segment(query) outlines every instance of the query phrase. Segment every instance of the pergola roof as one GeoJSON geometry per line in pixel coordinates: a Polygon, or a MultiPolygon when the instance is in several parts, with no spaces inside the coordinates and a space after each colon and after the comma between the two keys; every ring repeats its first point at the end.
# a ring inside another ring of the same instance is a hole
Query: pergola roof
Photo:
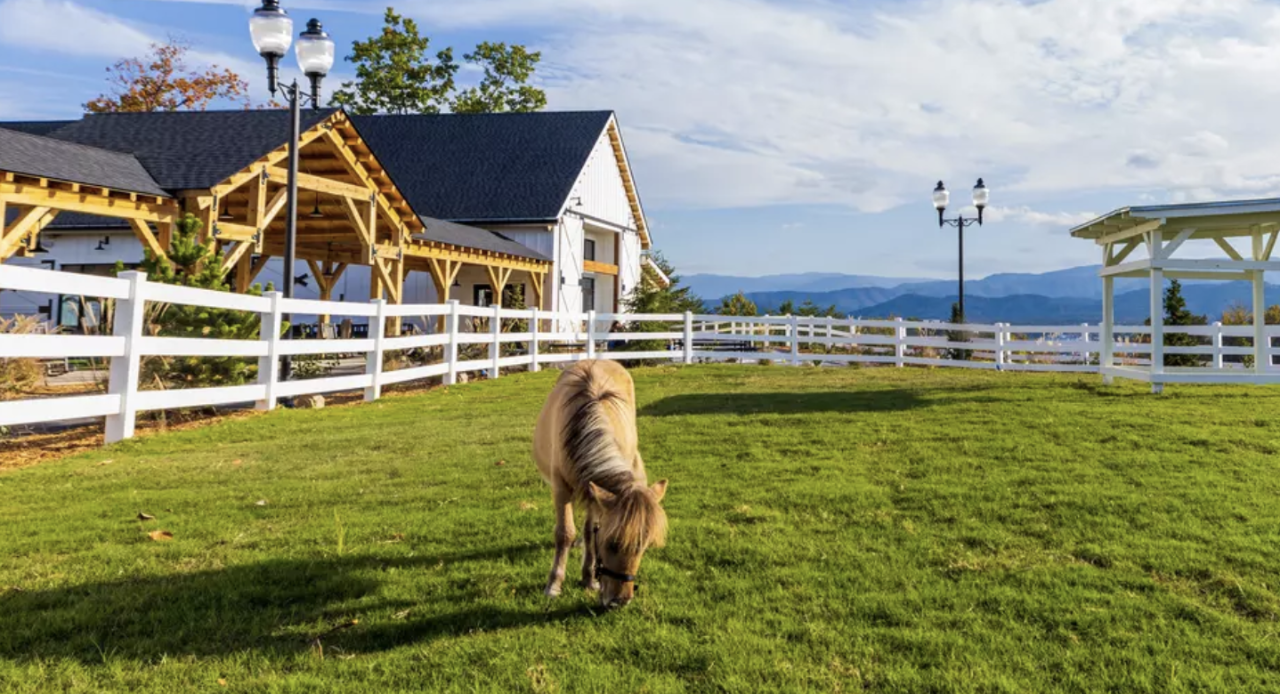
{"type": "Polygon", "coordinates": [[[28,176],[160,197],[170,196],[133,155],[63,141],[46,137],[0,128],[0,171],[28,176]]]}
{"type": "Polygon", "coordinates": [[[1219,226],[1239,226],[1241,236],[1250,232],[1248,226],[1264,222],[1280,222],[1280,198],[1123,207],[1071,229],[1071,235],[1078,238],[1097,239],[1156,220],[1179,220],[1180,226],[1195,225],[1203,228],[1208,225],[1219,226]]]}

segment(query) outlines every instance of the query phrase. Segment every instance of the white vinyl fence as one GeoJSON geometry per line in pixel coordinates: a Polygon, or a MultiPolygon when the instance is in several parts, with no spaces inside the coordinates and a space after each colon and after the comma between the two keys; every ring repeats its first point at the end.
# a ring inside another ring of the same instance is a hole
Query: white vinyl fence
{"type": "MultiPolygon", "coordinates": [[[[111,335],[0,334],[0,358],[97,358],[109,360],[109,379],[105,393],[0,402],[0,427],[105,417],[108,443],[132,437],[138,412],[206,406],[256,404],[257,409],[272,410],[280,399],[319,393],[363,390],[365,400],[376,400],[384,386],[431,378],[453,385],[463,373],[482,372],[495,379],[505,370],[538,370],[544,365],[589,359],[751,362],[935,366],[1024,371],[1097,372],[1098,326],[1025,326],[796,317],[740,317],[705,315],[573,314],[465,306],[459,304],[401,305],[284,299],[278,292],[258,297],[147,282],[143,273],[130,272],[111,278],[0,265],[0,289],[114,299],[111,335]],[[239,357],[258,360],[257,382],[241,386],[171,390],[140,390],[142,358],[157,356],[239,357]],[[257,313],[261,319],[260,340],[231,340],[150,336],[146,323],[146,302],[192,305],[257,313]],[[369,337],[358,339],[282,339],[285,315],[295,318],[322,315],[366,319],[369,337]],[[364,373],[280,381],[281,356],[364,355],[364,373]],[[385,333],[388,319],[408,317],[444,321],[443,332],[391,336],[385,333]],[[386,356],[416,350],[434,361],[389,371],[383,368],[386,356]],[[950,341],[947,331],[965,331],[971,341],[950,341]],[[542,330],[556,324],[578,326],[572,333],[542,330]]],[[[1251,349],[1252,326],[1206,326],[1164,329],[1198,336],[1203,345],[1165,348],[1165,354],[1196,354],[1212,369],[1240,369],[1251,349]]],[[[1136,340],[1150,329],[1139,326],[1117,326],[1116,363],[1141,366],[1151,347],[1136,340]]],[[[1280,328],[1268,326],[1269,336],[1275,337],[1280,328]]]]}

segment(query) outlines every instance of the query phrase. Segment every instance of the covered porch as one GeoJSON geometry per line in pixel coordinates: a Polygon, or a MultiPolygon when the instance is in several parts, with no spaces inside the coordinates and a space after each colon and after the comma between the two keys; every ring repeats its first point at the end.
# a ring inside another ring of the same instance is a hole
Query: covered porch
{"type": "Polygon", "coordinates": [[[1280,261],[1271,260],[1280,231],[1280,199],[1268,199],[1122,208],[1071,230],[1073,237],[1092,240],[1102,251],[1103,266],[1099,273],[1103,282],[1100,370],[1107,384],[1117,377],[1149,381],[1154,393],[1161,393],[1165,383],[1280,383],[1280,372],[1271,367],[1271,351],[1266,326],[1265,272],[1280,270],[1280,261]],[[1248,281],[1251,286],[1253,364],[1251,369],[1172,367],[1165,366],[1164,280],[1248,281]],[[1115,278],[1144,278],[1149,283],[1151,356],[1148,368],[1115,364],[1115,278]]]}

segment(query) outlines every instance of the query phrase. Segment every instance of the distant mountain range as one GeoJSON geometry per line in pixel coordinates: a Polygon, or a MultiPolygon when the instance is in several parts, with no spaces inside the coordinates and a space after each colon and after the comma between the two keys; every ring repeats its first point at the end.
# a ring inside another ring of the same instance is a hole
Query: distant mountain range
{"type": "MultiPolygon", "coordinates": [[[[824,308],[834,305],[839,312],[862,317],[898,316],[925,319],[947,319],[956,296],[955,280],[926,280],[872,276],[813,273],[752,278],[717,275],[690,275],[683,281],[707,301],[709,308],[719,304],[720,297],[742,291],[764,312],[775,312],[787,300],[798,306],[807,300],[824,308]]],[[[1039,274],[1003,273],[965,282],[967,319],[973,322],[1050,323],[1096,323],[1100,320],[1102,283],[1097,274],[1099,266],[1084,266],[1039,274]]],[[[1223,310],[1234,303],[1251,305],[1251,286],[1246,282],[1183,281],[1183,294],[1190,310],[1216,320],[1223,310]]],[[[1146,279],[1121,278],[1116,281],[1116,312],[1118,322],[1141,323],[1149,316],[1149,297],[1146,279]]],[[[1280,302],[1280,287],[1267,285],[1268,305],[1280,302]]]]}

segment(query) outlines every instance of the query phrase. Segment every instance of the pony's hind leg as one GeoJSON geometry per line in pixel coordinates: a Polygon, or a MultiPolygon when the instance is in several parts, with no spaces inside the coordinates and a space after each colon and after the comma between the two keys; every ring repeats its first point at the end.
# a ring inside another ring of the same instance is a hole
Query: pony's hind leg
{"type": "Polygon", "coordinates": [[[568,555],[574,540],[575,532],[571,492],[561,484],[553,484],[553,501],[556,516],[555,535],[555,553],[552,567],[544,593],[552,597],[559,596],[565,575],[568,555]]]}
{"type": "Polygon", "coordinates": [[[584,540],[581,586],[590,590],[599,590],[599,585],[595,573],[596,547],[596,519],[594,513],[594,504],[588,503],[587,510],[583,528],[584,540]]]}

